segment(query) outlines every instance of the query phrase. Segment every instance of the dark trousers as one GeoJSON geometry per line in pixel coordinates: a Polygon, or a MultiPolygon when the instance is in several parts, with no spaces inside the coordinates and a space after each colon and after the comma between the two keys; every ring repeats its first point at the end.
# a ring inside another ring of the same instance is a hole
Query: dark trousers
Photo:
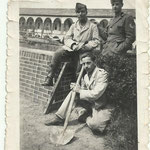
{"type": "Polygon", "coordinates": [[[54,54],[52,58],[52,60],[50,66],[50,71],[52,75],[54,75],[56,70],[57,70],[59,66],[61,63],[62,62],[66,61],[70,61],[71,58],[72,65],[72,69],[76,72],[79,62],[79,53],[78,51],[74,51],[70,52],[65,50],[61,48],[57,50],[54,54]]]}

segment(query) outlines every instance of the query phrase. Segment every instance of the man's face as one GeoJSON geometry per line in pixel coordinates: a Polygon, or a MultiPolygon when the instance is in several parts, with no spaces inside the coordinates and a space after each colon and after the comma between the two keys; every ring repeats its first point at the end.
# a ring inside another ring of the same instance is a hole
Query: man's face
{"type": "Polygon", "coordinates": [[[110,5],[112,5],[112,9],[114,13],[120,13],[122,9],[123,5],[121,2],[114,2],[110,5]]]}
{"type": "Polygon", "coordinates": [[[77,16],[79,20],[80,21],[85,20],[85,19],[87,15],[87,10],[84,8],[81,9],[77,11],[76,12],[77,16]]]}
{"type": "Polygon", "coordinates": [[[83,59],[81,61],[82,65],[86,71],[87,73],[91,73],[94,69],[95,68],[95,64],[94,61],[92,61],[90,57],[86,56],[88,57],[81,58],[83,59]]]}

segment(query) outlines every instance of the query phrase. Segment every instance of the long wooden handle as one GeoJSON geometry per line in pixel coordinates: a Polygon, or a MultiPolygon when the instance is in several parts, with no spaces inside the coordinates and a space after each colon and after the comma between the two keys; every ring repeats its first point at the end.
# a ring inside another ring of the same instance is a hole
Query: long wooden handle
{"type": "MultiPolygon", "coordinates": [[[[71,91],[73,92],[70,94],[72,94],[69,106],[67,111],[66,120],[65,118],[64,128],[63,132],[65,132],[66,129],[68,124],[69,119],[73,105],[75,99],[76,93],[75,91],[71,91]]],[[[79,85],[83,72],[84,68],[82,67],[79,75],[76,83],[75,88],[79,85]]]]}

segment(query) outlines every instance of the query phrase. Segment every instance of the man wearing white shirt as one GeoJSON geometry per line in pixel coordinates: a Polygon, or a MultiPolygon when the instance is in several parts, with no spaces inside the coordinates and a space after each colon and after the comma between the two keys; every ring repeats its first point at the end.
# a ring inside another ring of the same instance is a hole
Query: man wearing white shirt
{"type": "MultiPolygon", "coordinates": [[[[103,69],[97,67],[95,63],[95,56],[90,52],[85,52],[80,56],[82,66],[83,66],[86,72],[84,76],[81,81],[81,85],[79,85],[74,90],[74,84],[71,84],[71,87],[77,94],[75,102],[75,105],[80,106],[84,109],[82,109],[83,114],[79,116],[78,121],[84,123],[86,122],[89,127],[93,130],[97,130],[103,132],[105,129],[109,120],[110,120],[111,112],[112,109],[108,109],[107,99],[105,93],[108,83],[108,73],[103,69]]],[[[51,120],[49,122],[49,120],[44,124],[49,125],[58,125],[64,122],[64,120],[66,116],[66,112],[71,95],[71,91],[67,96],[62,104],[56,113],[55,117],[51,120]]]]}

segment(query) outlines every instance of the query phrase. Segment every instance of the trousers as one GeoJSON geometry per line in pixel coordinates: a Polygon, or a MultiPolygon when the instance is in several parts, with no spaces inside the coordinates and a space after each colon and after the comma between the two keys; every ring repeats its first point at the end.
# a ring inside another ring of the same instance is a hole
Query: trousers
{"type": "MultiPolygon", "coordinates": [[[[68,95],[67,96],[58,110],[55,114],[62,119],[65,119],[67,111],[67,109],[69,105],[71,97],[72,92],[70,91],[68,95]]],[[[92,104],[89,102],[84,100],[80,100],[80,99],[76,97],[72,108],[73,109],[76,107],[74,106],[79,106],[84,108],[86,110],[91,112],[92,110],[92,104]]]]}
{"type": "Polygon", "coordinates": [[[57,50],[54,54],[52,58],[52,60],[50,66],[50,71],[52,75],[54,75],[56,70],[57,70],[59,66],[61,63],[61,62],[66,61],[70,61],[71,58],[72,65],[72,69],[75,71],[76,71],[78,66],[79,60],[79,53],[78,51],[74,51],[70,52],[66,50],[65,50],[62,48],[61,48],[57,50]]]}
{"type": "MultiPolygon", "coordinates": [[[[92,115],[87,118],[86,123],[91,130],[96,130],[102,132],[104,131],[107,125],[110,120],[113,109],[111,108],[107,108],[96,110],[92,104],[88,103],[88,101],[82,100],[83,101],[76,99],[76,101],[79,101],[79,105],[89,111],[92,109],[92,115]],[[85,104],[86,102],[87,104],[87,105],[85,104]]],[[[67,111],[67,107],[68,108],[71,96],[71,93],[73,92],[69,92],[69,93],[58,110],[55,114],[60,118],[63,119],[65,119],[67,111]]],[[[77,104],[77,102],[75,102],[72,108],[73,110],[77,104]]]]}

